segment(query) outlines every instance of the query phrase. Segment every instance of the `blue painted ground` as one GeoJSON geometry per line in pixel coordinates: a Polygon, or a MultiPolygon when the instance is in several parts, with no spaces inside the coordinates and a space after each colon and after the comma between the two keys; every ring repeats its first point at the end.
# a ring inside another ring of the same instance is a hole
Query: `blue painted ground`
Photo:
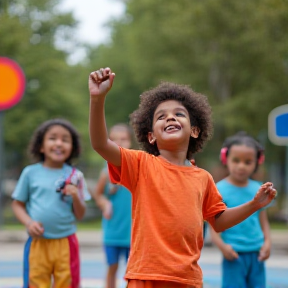
{"type": "MultiPolygon", "coordinates": [[[[101,261],[91,261],[87,260],[82,262],[81,271],[84,287],[90,287],[99,288],[103,287],[103,282],[104,276],[106,272],[106,268],[105,264],[101,261]]],[[[22,274],[22,262],[18,261],[0,261],[0,288],[20,288],[22,282],[21,278],[22,274]]],[[[267,282],[269,288],[288,288],[288,268],[267,268],[267,282]]],[[[220,269],[219,265],[213,264],[202,264],[201,266],[203,271],[204,279],[204,288],[219,288],[221,281],[220,273],[220,269]]],[[[124,265],[121,265],[119,273],[119,279],[123,276],[124,270],[124,265]]]]}

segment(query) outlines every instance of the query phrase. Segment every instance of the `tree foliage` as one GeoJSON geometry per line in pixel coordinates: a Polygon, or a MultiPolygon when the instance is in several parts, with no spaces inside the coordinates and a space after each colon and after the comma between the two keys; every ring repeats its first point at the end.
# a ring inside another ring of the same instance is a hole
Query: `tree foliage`
{"type": "MultiPolygon", "coordinates": [[[[87,88],[83,91],[82,82],[86,81],[86,69],[82,66],[69,66],[66,61],[69,53],[61,48],[67,42],[71,44],[79,45],[73,38],[73,33],[76,23],[71,14],[57,12],[55,5],[59,2],[50,0],[40,1],[29,0],[25,1],[1,1],[0,8],[1,29],[0,34],[1,41],[0,46],[2,55],[15,60],[23,69],[26,79],[26,92],[20,103],[5,112],[4,122],[7,165],[17,163],[20,170],[28,161],[26,151],[28,143],[33,132],[40,123],[48,119],[56,117],[67,118],[78,128],[83,139],[84,151],[90,148],[88,137],[87,121],[88,101],[87,88]],[[57,48],[57,38],[59,43],[57,48]]],[[[88,159],[88,153],[84,153],[84,158],[88,159]]]]}
{"type": "Polygon", "coordinates": [[[260,139],[270,153],[266,153],[268,161],[284,165],[283,148],[272,145],[267,139],[267,122],[268,114],[273,108],[287,103],[288,87],[288,49],[288,7],[283,0],[228,1],[222,0],[185,0],[179,1],[165,0],[125,0],[126,10],[122,18],[108,23],[111,29],[111,40],[97,47],[90,47],[86,65],[69,66],[66,60],[70,51],[55,48],[55,37],[60,35],[61,43],[74,43],[80,45],[73,37],[73,30],[77,24],[70,13],[62,14],[55,10],[55,1],[15,0],[13,1],[0,1],[0,18],[2,23],[0,33],[1,41],[0,46],[2,54],[16,59],[24,69],[28,82],[25,97],[21,103],[5,113],[5,123],[6,143],[11,151],[20,151],[23,159],[24,147],[38,123],[51,117],[60,116],[71,119],[84,135],[85,160],[88,164],[92,154],[88,138],[88,100],[87,79],[89,72],[98,68],[109,66],[116,74],[114,85],[106,100],[106,108],[108,125],[118,122],[128,122],[130,113],[138,106],[140,94],[145,90],[156,85],[162,80],[188,84],[196,91],[207,95],[212,106],[215,130],[213,139],[205,149],[205,153],[199,157],[200,163],[217,162],[217,155],[224,138],[239,130],[244,130],[260,139]]]}
{"type": "Polygon", "coordinates": [[[287,103],[288,87],[288,37],[288,7],[286,2],[282,0],[231,1],[219,0],[184,0],[179,2],[170,0],[126,0],[126,10],[122,19],[109,22],[112,33],[110,42],[91,49],[89,57],[92,70],[109,65],[116,74],[113,88],[109,93],[106,102],[108,123],[128,121],[128,115],[138,106],[140,93],[156,85],[162,80],[188,84],[196,91],[207,95],[213,108],[214,128],[214,136],[205,149],[205,153],[196,156],[197,164],[209,170],[219,163],[218,157],[221,146],[225,138],[242,129],[255,137],[266,147],[266,161],[269,177],[281,192],[284,188],[282,181],[284,175],[275,178],[275,166],[280,171],[284,171],[284,147],[274,146],[268,139],[268,114],[273,108],[287,103]]]}
{"type": "MultiPolygon", "coordinates": [[[[162,80],[172,81],[191,85],[193,89],[208,96],[214,112],[215,133],[213,141],[216,145],[218,150],[220,144],[226,136],[239,130],[244,130],[257,137],[260,132],[267,135],[267,120],[269,112],[274,108],[287,102],[288,88],[287,74],[288,20],[288,7],[285,1],[279,0],[252,1],[246,0],[241,1],[209,0],[180,1],[164,0],[155,1],[149,0],[126,1],[126,12],[122,19],[109,23],[112,30],[112,38],[110,42],[91,51],[90,58],[91,68],[95,69],[101,66],[110,66],[116,74],[115,84],[107,100],[107,109],[110,120],[127,120],[127,115],[136,108],[141,92],[157,84],[162,80]]],[[[280,147],[274,147],[274,152],[279,151],[278,157],[282,153],[280,147]]],[[[208,151],[214,148],[210,145],[208,151]]]]}

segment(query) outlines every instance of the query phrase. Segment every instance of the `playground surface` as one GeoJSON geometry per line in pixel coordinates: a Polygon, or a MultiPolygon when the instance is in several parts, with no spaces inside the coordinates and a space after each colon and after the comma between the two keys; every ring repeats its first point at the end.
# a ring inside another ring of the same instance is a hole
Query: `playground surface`
{"type": "MultiPolygon", "coordinates": [[[[81,257],[81,266],[82,288],[103,288],[106,269],[105,256],[103,251],[101,242],[102,236],[101,231],[84,231],[78,233],[81,257]]],[[[0,288],[18,288],[22,287],[22,261],[23,247],[26,237],[25,232],[21,232],[5,233],[0,231],[0,288]]],[[[277,246],[272,249],[271,256],[266,264],[267,270],[267,287],[272,288],[288,288],[288,250],[285,245],[288,245],[287,234],[282,235],[285,239],[281,240],[282,246],[276,240],[277,246]]],[[[203,272],[204,280],[204,288],[221,288],[221,253],[214,247],[208,246],[203,248],[202,254],[199,262],[203,272]]],[[[125,270],[125,264],[122,260],[118,273],[118,288],[125,288],[125,283],[123,277],[125,270]]]]}

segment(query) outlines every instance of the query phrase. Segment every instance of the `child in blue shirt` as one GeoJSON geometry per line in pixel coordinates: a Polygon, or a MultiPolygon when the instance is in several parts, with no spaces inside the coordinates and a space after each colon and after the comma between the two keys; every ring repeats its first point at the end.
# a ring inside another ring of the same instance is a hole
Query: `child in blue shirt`
{"type": "Polygon", "coordinates": [[[72,160],[78,157],[80,152],[80,143],[78,133],[69,121],[61,119],[52,119],[41,124],[36,130],[31,141],[29,151],[37,162],[36,164],[28,165],[23,171],[12,196],[13,197],[12,208],[17,218],[26,228],[29,235],[24,251],[24,271],[23,276],[24,282],[23,287],[50,287],[52,278],[54,288],[80,288],[80,265],[78,241],[75,234],[76,230],[75,221],[83,218],[85,211],[85,200],[89,200],[90,196],[87,190],[83,174],[77,169],[71,166],[72,160]]]}
{"type": "MultiPolygon", "coordinates": [[[[96,203],[102,211],[102,217],[103,241],[108,267],[106,278],[106,288],[116,288],[116,274],[118,269],[119,259],[123,255],[127,261],[130,252],[131,224],[131,192],[121,185],[115,185],[110,182],[107,167],[105,167],[102,171],[98,180],[98,184],[97,184],[94,197],[96,203]]],[[[132,131],[128,125],[119,123],[113,126],[109,132],[109,138],[120,146],[125,148],[130,149],[132,145],[132,131]]]]}
{"type": "MultiPolygon", "coordinates": [[[[211,229],[211,235],[212,241],[216,244],[223,254],[222,271],[222,288],[232,287],[239,288],[262,288],[266,287],[265,281],[265,268],[264,261],[268,259],[270,254],[271,244],[267,214],[265,208],[257,211],[245,220],[237,225],[222,232],[221,236],[211,229]]],[[[222,163],[227,166],[229,174],[226,178],[217,183],[217,187],[224,201],[228,208],[236,207],[254,198],[261,185],[258,181],[254,181],[250,177],[264,161],[264,151],[261,145],[254,139],[244,132],[240,132],[226,139],[221,150],[220,158],[222,163]]]]}

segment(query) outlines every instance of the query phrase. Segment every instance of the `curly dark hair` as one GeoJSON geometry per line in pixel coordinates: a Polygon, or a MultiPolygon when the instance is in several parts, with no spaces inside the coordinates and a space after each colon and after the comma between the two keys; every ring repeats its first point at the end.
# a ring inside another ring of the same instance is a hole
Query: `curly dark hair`
{"type": "Polygon", "coordinates": [[[43,140],[46,133],[49,129],[53,126],[59,125],[65,128],[70,132],[72,139],[72,151],[70,155],[66,160],[65,163],[69,164],[70,165],[72,164],[72,160],[77,158],[78,156],[79,158],[81,148],[80,143],[80,138],[78,133],[72,124],[68,121],[64,119],[57,118],[55,119],[48,120],[42,123],[35,131],[33,135],[28,148],[28,152],[32,157],[35,161],[44,161],[45,157],[45,155],[41,152],[40,151],[43,144],[43,140]]]}
{"type": "Polygon", "coordinates": [[[256,161],[256,166],[254,172],[256,172],[258,168],[259,164],[259,161],[260,157],[264,157],[264,147],[255,139],[244,131],[240,131],[235,134],[231,136],[226,138],[223,143],[222,148],[227,148],[226,154],[226,158],[228,156],[230,148],[234,145],[244,145],[251,148],[255,149],[257,162],[256,161]]]}
{"type": "Polygon", "coordinates": [[[153,132],[153,118],[155,111],[160,103],[169,100],[175,100],[179,102],[187,109],[190,118],[191,126],[197,126],[200,130],[199,138],[190,138],[187,154],[187,159],[192,159],[194,154],[202,150],[205,143],[211,138],[213,129],[211,114],[211,109],[206,96],[195,92],[188,86],[167,82],[161,82],[158,86],[143,93],[140,97],[140,103],[138,109],[133,112],[130,116],[131,125],[135,131],[135,135],[142,149],[147,152],[156,156],[160,155],[157,144],[151,145],[148,140],[148,132],[153,132]]]}

